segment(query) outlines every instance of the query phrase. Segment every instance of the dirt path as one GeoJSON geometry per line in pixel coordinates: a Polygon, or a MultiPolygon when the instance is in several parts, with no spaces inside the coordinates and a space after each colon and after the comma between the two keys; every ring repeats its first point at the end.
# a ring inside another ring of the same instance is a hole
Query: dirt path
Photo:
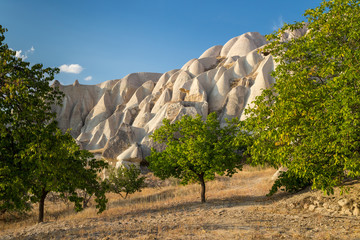
{"type": "Polygon", "coordinates": [[[42,223],[13,232],[7,231],[0,239],[360,239],[360,218],[355,216],[345,216],[326,214],[317,212],[303,211],[297,208],[290,209],[283,207],[303,196],[275,201],[263,199],[246,199],[242,198],[234,199],[211,201],[205,204],[191,202],[168,207],[164,206],[159,209],[131,213],[114,217],[102,217],[83,219],[79,221],[66,221],[42,223]]]}

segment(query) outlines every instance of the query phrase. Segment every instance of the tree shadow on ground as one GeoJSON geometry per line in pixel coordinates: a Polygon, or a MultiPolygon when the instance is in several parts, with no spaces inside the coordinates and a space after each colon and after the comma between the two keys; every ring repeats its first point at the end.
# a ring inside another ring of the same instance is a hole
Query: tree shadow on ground
{"type": "MultiPolygon", "coordinates": [[[[153,214],[163,212],[168,212],[189,211],[189,212],[201,209],[203,210],[212,209],[230,208],[234,207],[247,206],[264,206],[269,205],[282,200],[295,196],[295,195],[304,193],[312,190],[309,188],[306,189],[299,192],[291,194],[286,192],[279,192],[274,195],[270,197],[265,196],[261,196],[243,195],[219,198],[207,198],[207,203],[201,203],[200,199],[195,201],[194,200],[180,203],[174,203],[164,204],[164,206],[148,209],[135,209],[128,212],[123,215],[136,215],[140,214],[144,215],[149,214],[153,214]]],[[[120,200],[111,204],[111,207],[120,206],[130,206],[136,204],[150,202],[154,202],[162,200],[167,200],[173,198],[175,195],[173,190],[164,190],[162,192],[143,197],[134,198],[126,200],[120,200]]]]}

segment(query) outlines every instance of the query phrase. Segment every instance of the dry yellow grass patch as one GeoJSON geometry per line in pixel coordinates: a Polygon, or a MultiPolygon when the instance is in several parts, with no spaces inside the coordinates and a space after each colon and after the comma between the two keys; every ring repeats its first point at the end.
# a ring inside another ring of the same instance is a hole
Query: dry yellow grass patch
{"type": "MultiPolygon", "coordinates": [[[[108,205],[108,209],[101,214],[97,214],[94,202],[90,202],[90,207],[78,213],[74,211],[72,203],[55,197],[51,199],[47,198],[45,205],[45,222],[64,220],[76,221],[95,217],[109,217],[117,215],[140,212],[151,209],[155,210],[167,207],[175,206],[188,203],[196,203],[200,202],[200,185],[195,183],[184,186],[180,185],[178,180],[172,179],[162,181],[150,174],[149,178],[152,183],[156,182],[154,186],[145,188],[140,192],[136,193],[123,200],[119,195],[112,193],[106,194],[109,200],[108,205]]],[[[238,197],[245,198],[252,196],[264,196],[269,190],[272,184],[271,182],[265,182],[259,180],[263,177],[269,177],[276,171],[273,169],[262,169],[245,166],[243,171],[237,173],[231,178],[223,176],[217,176],[215,180],[207,182],[207,189],[206,196],[208,201],[219,201],[238,197]]],[[[9,215],[3,216],[0,226],[0,230],[11,229],[16,229],[36,224],[37,220],[37,204],[33,204],[33,210],[23,216],[15,215],[13,216],[9,215]]]]}
{"type": "Polygon", "coordinates": [[[225,63],[225,61],[226,57],[224,56],[219,56],[215,58],[217,59],[217,64],[216,68],[218,68],[224,65],[225,63]]]}
{"type": "Polygon", "coordinates": [[[179,89],[179,90],[184,93],[188,94],[190,91],[186,89],[182,88],[179,89]]]}
{"type": "MultiPolygon", "coordinates": [[[[200,184],[192,184],[185,186],[179,185],[179,181],[175,179],[169,179],[163,182],[149,173],[148,180],[150,187],[145,188],[142,192],[131,195],[129,199],[123,199],[115,194],[108,194],[109,201],[108,210],[98,215],[93,205],[79,213],[75,213],[71,206],[67,207],[63,201],[56,202],[46,201],[47,207],[57,207],[58,211],[48,208],[44,224],[36,224],[36,209],[27,217],[0,224],[1,230],[8,229],[0,232],[0,238],[11,239],[152,239],[297,239],[360,239],[360,227],[357,222],[359,218],[354,216],[331,216],[292,207],[291,206],[308,196],[316,197],[321,193],[314,191],[304,191],[295,195],[281,193],[269,198],[265,197],[273,183],[270,179],[275,170],[268,168],[253,168],[246,165],[242,172],[235,174],[232,178],[217,176],[214,181],[207,182],[207,203],[200,204],[200,184]]],[[[353,189],[355,196],[360,188],[360,184],[353,189]]]]}
{"type": "Polygon", "coordinates": [[[221,61],[225,59],[227,57],[225,56],[218,56],[215,58],[219,61],[221,61]]]}
{"type": "Polygon", "coordinates": [[[101,149],[92,150],[90,150],[88,151],[94,154],[102,154],[104,150],[104,148],[100,148],[101,149]]]}

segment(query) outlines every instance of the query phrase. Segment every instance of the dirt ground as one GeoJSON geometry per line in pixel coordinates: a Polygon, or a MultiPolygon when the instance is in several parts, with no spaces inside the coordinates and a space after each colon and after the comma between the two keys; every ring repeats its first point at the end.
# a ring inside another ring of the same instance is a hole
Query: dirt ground
{"type": "MultiPolygon", "coordinates": [[[[356,182],[351,185],[350,193],[346,195],[335,194],[334,196],[324,196],[321,192],[308,190],[292,195],[282,193],[270,198],[259,194],[230,195],[220,192],[226,190],[219,190],[219,195],[210,191],[207,203],[203,204],[199,203],[197,198],[185,198],[181,201],[175,197],[171,200],[162,201],[159,205],[140,209],[128,207],[126,211],[115,207],[108,213],[84,217],[74,217],[62,220],[50,221],[19,228],[0,231],[0,239],[360,239],[360,215],[357,216],[356,208],[360,202],[360,183],[356,182]]],[[[170,190],[159,189],[157,197],[170,190]]],[[[255,179],[248,181],[249,187],[253,181],[260,182],[255,179]]],[[[251,193],[251,189],[246,192],[251,193]]]]}

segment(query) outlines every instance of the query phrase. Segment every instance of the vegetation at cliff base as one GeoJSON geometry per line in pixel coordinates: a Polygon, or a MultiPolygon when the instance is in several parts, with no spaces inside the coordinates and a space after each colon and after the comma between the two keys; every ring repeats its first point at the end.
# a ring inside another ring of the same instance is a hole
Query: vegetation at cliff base
{"type": "Polygon", "coordinates": [[[129,165],[128,167],[122,166],[121,166],[117,168],[111,168],[110,170],[109,177],[106,181],[109,185],[109,191],[112,192],[119,194],[122,198],[126,199],[129,194],[132,194],[138,191],[140,192],[141,190],[145,185],[145,178],[144,176],[140,176],[141,172],[139,168],[137,166],[133,165],[129,165]]]}
{"type": "Polygon", "coordinates": [[[167,119],[163,120],[163,126],[156,130],[151,137],[155,142],[165,144],[166,148],[162,151],[158,151],[152,147],[151,155],[145,159],[150,163],[149,167],[154,173],[154,174],[162,179],[173,177],[181,179],[181,183],[185,185],[191,182],[198,182],[201,186],[201,202],[205,202],[206,181],[214,179],[215,174],[231,176],[237,171],[237,169],[241,170],[244,163],[242,154],[245,149],[243,145],[239,142],[234,141],[239,129],[239,122],[235,118],[224,127],[220,127],[220,123],[215,112],[207,116],[206,121],[203,121],[201,116],[193,117],[185,115],[179,120],[172,123],[167,119]]]}

